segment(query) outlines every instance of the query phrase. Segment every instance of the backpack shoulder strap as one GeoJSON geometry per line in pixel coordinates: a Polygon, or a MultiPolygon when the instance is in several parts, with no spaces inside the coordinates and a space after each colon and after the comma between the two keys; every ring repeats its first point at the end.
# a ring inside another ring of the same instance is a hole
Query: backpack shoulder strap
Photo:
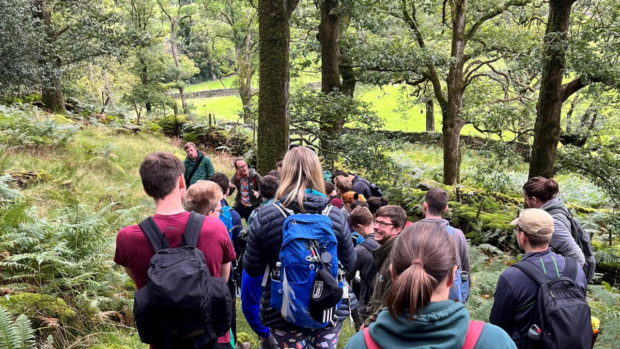
{"type": "Polygon", "coordinates": [[[481,321],[474,321],[470,320],[469,325],[464,344],[462,349],[473,349],[475,346],[479,338],[484,327],[485,323],[481,321]]]}
{"type": "Polygon", "coordinates": [[[162,250],[170,247],[168,243],[163,234],[152,217],[148,217],[148,218],[139,223],[139,227],[146,236],[149,242],[156,253],[162,250]]]}
{"type": "Polygon", "coordinates": [[[284,207],[279,203],[277,203],[273,205],[282,213],[285,218],[287,218],[294,213],[293,211],[288,209],[284,207]]]}
{"type": "Polygon", "coordinates": [[[455,228],[449,225],[446,228],[446,229],[451,236],[454,236],[455,228]]]}
{"type": "Polygon", "coordinates": [[[569,278],[574,281],[576,281],[576,279],[578,271],[578,263],[573,259],[568,257],[564,257],[565,259],[565,267],[562,276],[569,278]]]}
{"type": "Polygon", "coordinates": [[[365,240],[359,245],[365,248],[369,251],[372,252],[375,248],[376,247],[371,245],[370,240],[365,240]]]}
{"type": "Polygon", "coordinates": [[[368,326],[363,330],[364,340],[366,345],[368,349],[381,349],[372,338],[370,335],[368,326]]]}
{"type": "Polygon", "coordinates": [[[549,281],[549,277],[544,273],[534,264],[528,261],[522,261],[513,265],[513,266],[527,274],[531,278],[536,281],[540,286],[548,281],[549,281]]]}
{"type": "Polygon", "coordinates": [[[195,212],[191,212],[188,221],[186,228],[184,233],[186,246],[196,247],[197,243],[204,221],[204,216],[195,212]]]}
{"type": "Polygon", "coordinates": [[[322,215],[326,216],[330,216],[329,215],[333,207],[333,205],[329,204],[328,204],[322,212],[322,215]]]}
{"type": "Polygon", "coordinates": [[[201,154],[200,155],[197,159],[195,164],[196,164],[192,170],[186,178],[186,190],[189,186],[189,183],[197,170],[201,165],[205,155],[201,154]]]}

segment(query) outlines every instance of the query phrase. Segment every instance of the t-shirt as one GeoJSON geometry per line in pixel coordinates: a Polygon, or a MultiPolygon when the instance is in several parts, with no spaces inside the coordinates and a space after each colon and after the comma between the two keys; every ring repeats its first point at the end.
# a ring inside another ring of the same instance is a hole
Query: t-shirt
{"type": "Polygon", "coordinates": [[[249,177],[245,177],[247,178],[240,178],[239,181],[240,187],[239,189],[241,193],[241,204],[247,207],[251,207],[250,199],[249,194],[250,196],[249,189],[249,177]]]}
{"type": "MultiPolygon", "coordinates": [[[[138,225],[131,225],[120,230],[117,236],[114,262],[131,270],[136,286],[139,289],[147,285],[147,275],[150,259],[155,253],[147,238],[138,225]]],[[[197,248],[203,252],[207,266],[212,276],[220,278],[221,265],[233,261],[236,256],[226,228],[218,218],[206,216],[197,243],[197,248]]],[[[163,215],[157,214],[153,217],[160,230],[164,233],[169,244],[172,248],[181,246],[182,234],[185,230],[190,214],[186,211],[181,213],[172,215],[163,215]]],[[[231,340],[228,334],[217,341],[225,344],[231,340]]]]}

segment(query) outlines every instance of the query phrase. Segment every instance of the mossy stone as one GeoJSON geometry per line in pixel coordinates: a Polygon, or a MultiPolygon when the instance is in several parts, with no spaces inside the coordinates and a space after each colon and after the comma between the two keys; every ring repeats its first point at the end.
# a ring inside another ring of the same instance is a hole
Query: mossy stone
{"type": "Polygon", "coordinates": [[[14,294],[0,299],[0,304],[12,313],[17,316],[21,314],[25,314],[30,317],[41,316],[52,317],[60,319],[62,323],[67,323],[76,318],[76,312],[70,307],[66,303],[63,299],[56,297],[34,293],[22,293],[20,294],[14,294]]]}

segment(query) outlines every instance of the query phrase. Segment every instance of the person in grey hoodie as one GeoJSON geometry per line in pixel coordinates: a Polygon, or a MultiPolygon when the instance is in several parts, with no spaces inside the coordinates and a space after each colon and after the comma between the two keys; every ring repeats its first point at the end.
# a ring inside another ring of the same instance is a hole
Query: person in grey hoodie
{"type": "Polygon", "coordinates": [[[463,304],[448,299],[450,288],[453,282],[458,261],[456,244],[443,225],[431,222],[417,222],[408,227],[396,238],[391,257],[391,275],[393,285],[389,292],[387,305],[378,316],[377,320],[366,329],[355,334],[346,345],[345,349],[366,349],[371,347],[409,349],[426,348],[445,349],[462,348],[468,336],[474,349],[517,349],[507,332],[496,326],[476,321],[471,323],[471,331],[469,314],[463,304]]]}
{"type": "MultiPolygon", "coordinates": [[[[426,222],[432,222],[437,223],[447,228],[450,224],[447,220],[442,218],[443,214],[448,211],[448,193],[440,188],[432,188],[427,192],[423,206],[423,213],[426,217],[421,221],[426,222]]],[[[469,276],[471,272],[468,244],[463,232],[459,229],[453,228],[453,233],[452,235],[457,245],[460,264],[461,272],[465,272],[469,276]]],[[[466,298],[463,303],[467,300],[466,298]]]]}
{"type": "Polygon", "coordinates": [[[559,187],[558,183],[553,179],[548,179],[538,176],[529,179],[524,185],[522,191],[526,206],[529,208],[539,208],[548,212],[554,218],[554,233],[549,246],[557,253],[563,256],[573,258],[582,266],[585,264],[585,256],[574,239],[571,233],[571,222],[563,212],[567,212],[568,209],[562,201],[557,198],[559,187]]]}

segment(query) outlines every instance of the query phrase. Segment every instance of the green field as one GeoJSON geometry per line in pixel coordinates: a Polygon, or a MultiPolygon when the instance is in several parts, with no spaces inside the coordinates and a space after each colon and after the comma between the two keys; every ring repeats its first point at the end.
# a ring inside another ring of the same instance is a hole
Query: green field
{"type": "Polygon", "coordinates": [[[231,76],[222,79],[222,83],[218,80],[212,81],[208,81],[198,84],[188,86],[185,90],[187,92],[195,92],[215,89],[232,88],[236,80],[236,76],[231,76]]]}
{"type": "Polygon", "coordinates": [[[240,97],[236,96],[225,96],[227,97],[203,98],[189,99],[188,101],[190,105],[191,113],[200,120],[207,120],[207,115],[210,113],[215,115],[217,121],[237,121],[239,117],[239,114],[242,110],[242,105],[240,97]]]}

